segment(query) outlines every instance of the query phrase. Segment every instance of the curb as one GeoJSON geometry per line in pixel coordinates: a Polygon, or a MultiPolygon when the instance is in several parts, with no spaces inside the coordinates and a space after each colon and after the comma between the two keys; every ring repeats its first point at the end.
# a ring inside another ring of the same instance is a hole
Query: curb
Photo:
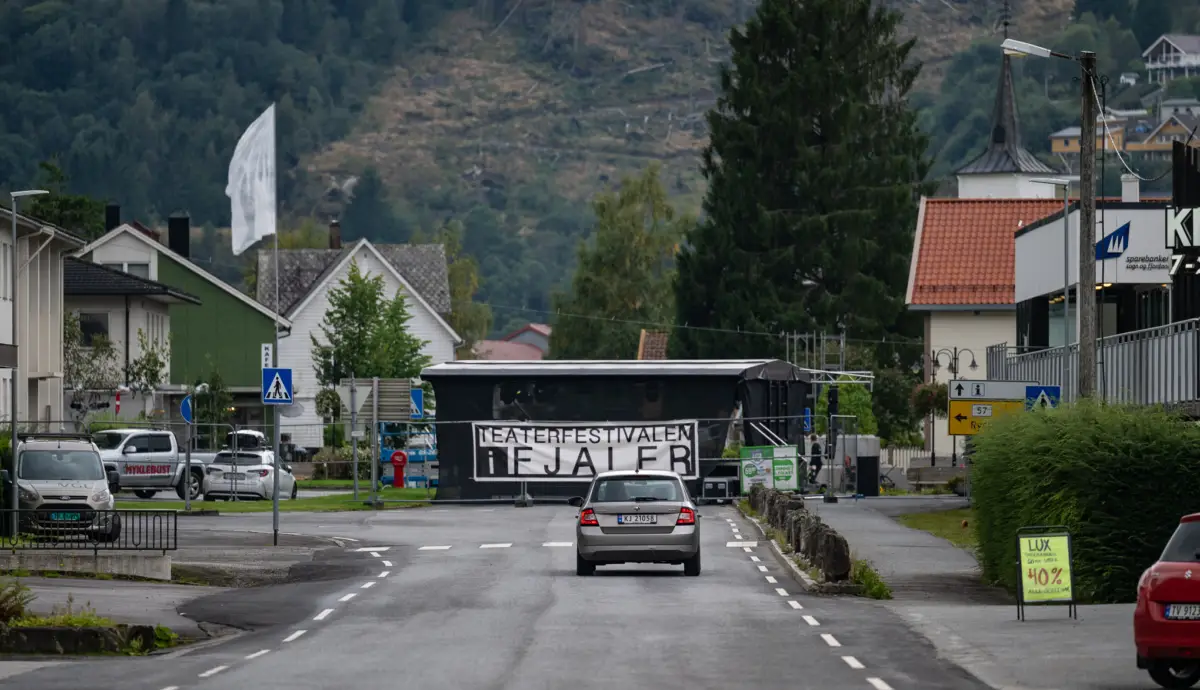
{"type": "Polygon", "coordinates": [[[745,513],[739,505],[735,503],[735,507],[741,516],[753,524],[764,540],[770,544],[777,560],[782,561],[792,574],[793,579],[799,580],[803,585],[806,592],[812,594],[820,594],[820,585],[806,573],[790,558],[784,553],[776,541],[768,537],[759,520],[745,513]]]}
{"type": "Polygon", "coordinates": [[[189,511],[181,510],[176,510],[177,516],[183,517],[196,516],[219,516],[219,511],[212,509],[200,509],[198,510],[193,510],[189,511]]]}

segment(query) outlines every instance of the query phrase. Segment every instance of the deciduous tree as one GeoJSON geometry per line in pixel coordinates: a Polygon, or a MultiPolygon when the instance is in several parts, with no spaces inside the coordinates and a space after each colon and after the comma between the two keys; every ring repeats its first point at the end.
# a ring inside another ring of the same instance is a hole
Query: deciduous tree
{"type": "Polygon", "coordinates": [[[91,412],[103,406],[112,396],[121,384],[123,375],[116,351],[109,339],[99,335],[93,336],[90,342],[85,342],[78,316],[68,311],[64,314],[63,331],[64,361],[64,385],[72,393],[70,406],[77,421],[81,421],[91,412]]]}
{"type": "Polygon", "coordinates": [[[679,214],[669,202],[659,177],[660,167],[655,163],[638,176],[623,178],[618,189],[599,193],[591,205],[596,219],[591,238],[581,243],[578,252],[578,264],[569,289],[554,296],[555,313],[549,356],[557,359],[627,359],[635,357],[640,329],[647,325],[670,322],[674,311],[673,260],[678,244],[693,220],[679,214]]]}

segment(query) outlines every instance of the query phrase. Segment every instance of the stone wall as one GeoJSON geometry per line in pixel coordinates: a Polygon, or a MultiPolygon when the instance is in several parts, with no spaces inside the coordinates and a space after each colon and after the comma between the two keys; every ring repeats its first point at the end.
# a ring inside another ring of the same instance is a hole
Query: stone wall
{"type": "Polygon", "coordinates": [[[771,527],[778,530],[787,545],[810,565],[818,569],[826,582],[836,583],[848,581],[851,573],[851,562],[850,549],[845,539],[822,521],[818,515],[808,510],[803,499],[790,493],[756,486],[750,490],[749,502],[752,509],[771,527]]]}

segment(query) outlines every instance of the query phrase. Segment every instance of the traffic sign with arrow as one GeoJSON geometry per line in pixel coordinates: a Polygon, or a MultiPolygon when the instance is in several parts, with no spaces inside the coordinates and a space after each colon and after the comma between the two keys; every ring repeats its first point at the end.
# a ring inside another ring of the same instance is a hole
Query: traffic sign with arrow
{"type": "Polygon", "coordinates": [[[951,400],[949,404],[948,425],[948,434],[955,436],[963,435],[968,436],[976,435],[985,423],[998,416],[1025,410],[1025,400],[1021,400],[951,400]]]}

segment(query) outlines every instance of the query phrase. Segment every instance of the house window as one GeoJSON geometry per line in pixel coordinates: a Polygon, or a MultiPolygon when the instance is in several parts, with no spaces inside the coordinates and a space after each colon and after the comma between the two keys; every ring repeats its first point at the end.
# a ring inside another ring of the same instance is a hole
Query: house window
{"type": "Polygon", "coordinates": [[[126,272],[134,276],[145,279],[149,279],[150,276],[148,263],[130,263],[126,265],[126,272]]]}
{"type": "Polygon", "coordinates": [[[80,327],[82,334],[82,339],[84,347],[91,347],[97,337],[109,340],[109,315],[106,313],[79,313],[79,319],[80,327]]]}
{"type": "Polygon", "coordinates": [[[8,300],[12,300],[12,286],[10,282],[11,274],[11,263],[12,259],[11,244],[0,245],[0,299],[8,300]]]}

